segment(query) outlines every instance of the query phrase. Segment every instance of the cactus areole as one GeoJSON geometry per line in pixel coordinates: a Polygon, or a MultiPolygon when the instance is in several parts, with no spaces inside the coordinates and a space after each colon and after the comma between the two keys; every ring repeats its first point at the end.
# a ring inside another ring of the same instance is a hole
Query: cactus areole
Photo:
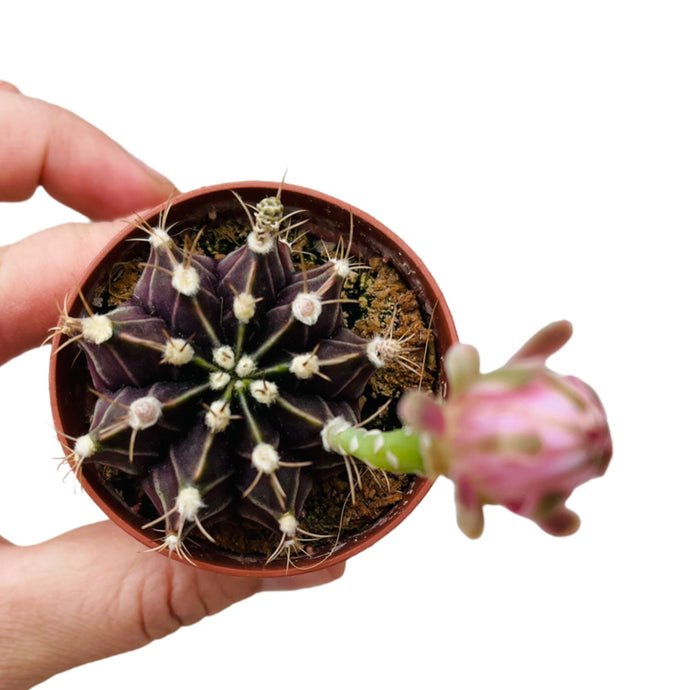
{"type": "Polygon", "coordinates": [[[369,468],[326,442],[331,430],[340,424],[357,425],[366,417],[388,429],[399,425],[394,408],[406,378],[443,394],[440,359],[457,337],[449,310],[438,287],[416,255],[390,231],[368,215],[331,197],[293,185],[249,182],[207,188],[178,197],[128,226],[94,263],[82,284],[68,300],[53,342],[51,391],[55,422],[69,462],[89,494],[110,517],[152,550],[199,566],[234,574],[274,576],[302,572],[342,561],[369,546],[401,522],[429,490],[429,479],[405,476],[403,481],[369,468]],[[382,496],[380,512],[366,524],[342,520],[326,530],[312,518],[323,511],[341,516],[376,493],[382,496]],[[376,295],[370,289],[383,270],[392,270],[405,292],[376,295]],[[401,388],[395,394],[375,387],[377,376],[389,366],[398,367],[401,388]],[[411,310],[418,314],[422,328],[405,322],[411,310]],[[371,331],[371,318],[379,320],[378,330],[371,331]],[[335,495],[337,505],[322,505],[335,495]],[[368,329],[357,328],[368,317],[368,329]],[[377,413],[386,401],[394,403],[377,413]]]}

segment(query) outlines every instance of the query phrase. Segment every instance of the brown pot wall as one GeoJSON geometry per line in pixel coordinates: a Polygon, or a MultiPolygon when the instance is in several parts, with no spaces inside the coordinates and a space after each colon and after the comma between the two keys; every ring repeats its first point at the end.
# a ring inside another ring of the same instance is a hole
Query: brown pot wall
{"type": "MultiPolygon", "coordinates": [[[[369,215],[323,193],[284,183],[280,197],[287,208],[304,209],[317,227],[322,227],[324,239],[336,239],[343,234],[348,235],[353,217],[353,245],[351,253],[365,260],[377,254],[391,263],[415,291],[424,311],[432,316],[439,359],[457,338],[455,327],[447,304],[437,284],[417,255],[391,231],[369,215]]],[[[235,575],[268,576],[288,575],[341,562],[369,547],[401,523],[424,497],[432,483],[427,479],[415,478],[406,498],[375,524],[356,536],[344,539],[327,561],[320,560],[317,564],[300,563],[299,570],[286,566],[284,561],[273,562],[268,565],[212,554],[194,560],[203,568],[235,575]]],[[[75,438],[89,431],[87,403],[89,379],[83,357],[75,360],[74,351],[69,348],[57,351],[64,339],[58,335],[54,340],[50,371],[51,402],[56,428],[60,439],[75,438]]],[[[281,185],[264,182],[240,182],[204,188],[179,196],[173,200],[167,219],[167,227],[182,219],[191,224],[202,224],[210,213],[237,209],[238,203],[232,191],[236,191],[246,203],[254,204],[267,195],[275,194],[281,185]]],[[[148,548],[156,548],[160,535],[151,529],[142,532],[141,524],[129,509],[100,484],[93,467],[86,466],[80,479],[87,493],[112,520],[148,548]]],[[[94,261],[82,280],[81,291],[88,298],[107,277],[113,263],[132,256],[137,243],[124,241],[136,237],[144,237],[144,232],[130,223],[94,261]]],[[[68,313],[78,317],[82,311],[80,295],[76,290],[68,301],[68,313]]],[[[147,212],[142,218],[154,226],[166,204],[147,212]]],[[[445,392],[445,382],[440,380],[440,392],[445,392]]],[[[71,450],[65,445],[65,454],[71,450]]]]}

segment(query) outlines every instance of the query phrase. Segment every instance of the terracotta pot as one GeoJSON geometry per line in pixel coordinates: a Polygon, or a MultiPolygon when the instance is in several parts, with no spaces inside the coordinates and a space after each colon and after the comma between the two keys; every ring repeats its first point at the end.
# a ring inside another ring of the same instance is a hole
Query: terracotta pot
{"type": "MultiPolygon", "coordinates": [[[[315,233],[330,241],[349,234],[352,216],[354,223],[352,254],[363,261],[378,254],[393,265],[417,294],[422,310],[431,315],[439,359],[457,337],[451,314],[437,284],[416,254],[388,229],[372,217],[345,203],[318,192],[284,183],[280,197],[287,209],[304,209],[312,220],[308,227],[320,229],[315,233]]],[[[208,553],[194,554],[194,560],[200,567],[232,575],[269,576],[289,575],[341,562],[369,547],[401,523],[425,496],[432,483],[427,479],[415,478],[404,499],[372,525],[356,535],[345,538],[327,560],[315,559],[316,563],[297,560],[288,568],[283,560],[266,564],[260,560],[231,556],[209,549],[208,553]]],[[[76,357],[73,347],[60,349],[66,338],[58,334],[54,340],[50,371],[51,401],[56,428],[60,439],[75,438],[88,432],[90,380],[83,357],[76,357]]],[[[177,222],[202,225],[217,213],[244,216],[232,189],[236,191],[246,203],[255,204],[264,197],[275,194],[280,185],[266,182],[241,182],[209,187],[181,195],[173,200],[167,218],[167,227],[177,222]]],[[[81,481],[87,493],[112,520],[151,550],[160,544],[160,535],[150,528],[144,532],[141,528],[145,521],[133,513],[128,505],[109,490],[92,465],[83,467],[81,481]]],[[[142,243],[126,241],[144,235],[141,230],[131,223],[95,259],[83,279],[79,289],[89,302],[108,276],[115,263],[130,260],[142,243]]],[[[80,317],[83,310],[79,291],[75,290],[68,302],[68,314],[80,317]]],[[[160,214],[166,204],[147,212],[143,219],[155,226],[160,214]]],[[[440,379],[438,386],[444,392],[445,382],[440,379]]],[[[65,454],[71,449],[65,445],[65,454]]]]}

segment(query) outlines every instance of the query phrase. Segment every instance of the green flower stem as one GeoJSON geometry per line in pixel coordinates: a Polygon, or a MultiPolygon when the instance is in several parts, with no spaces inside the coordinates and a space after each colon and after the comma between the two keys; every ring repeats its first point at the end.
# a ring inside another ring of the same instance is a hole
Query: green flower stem
{"type": "Polygon", "coordinates": [[[409,429],[398,429],[384,432],[353,427],[349,427],[333,435],[331,442],[334,448],[338,448],[345,454],[361,460],[367,464],[389,472],[400,473],[425,474],[425,470],[420,437],[409,429]]]}

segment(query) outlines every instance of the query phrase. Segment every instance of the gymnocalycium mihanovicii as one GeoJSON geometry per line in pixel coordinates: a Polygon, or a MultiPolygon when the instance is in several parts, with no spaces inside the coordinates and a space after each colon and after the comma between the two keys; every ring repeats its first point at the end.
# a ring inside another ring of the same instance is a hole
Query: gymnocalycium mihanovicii
{"type": "MultiPolygon", "coordinates": [[[[360,211],[348,237],[343,206],[322,195],[291,186],[291,192],[313,205],[322,260],[304,260],[317,246],[296,248],[304,236],[293,231],[308,217],[284,211],[279,190],[262,200],[252,182],[246,185],[256,206],[246,205],[236,193],[230,212],[225,187],[186,195],[162,212],[157,221],[142,221],[149,257],[139,256],[133,287],[104,308],[103,283],[109,290],[122,250],[118,244],[85,282],[85,297],[66,308],[53,345],[56,358],[68,366],[50,366],[54,395],[58,388],[56,420],[72,467],[89,475],[86,487],[106,486],[107,500],[98,488],[92,495],[125,527],[135,521],[134,535],[151,545],[151,532],[159,535],[152,549],[225,570],[226,557],[246,571],[246,553],[220,542],[221,564],[217,559],[220,526],[259,525],[273,535],[261,568],[251,574],[276,575],[275,559],[286,559],[286,568],[319,567],[331,557],[341,560],[358,551],[357,535],[339,551],[341,517],[332,534],[310,528],[313,500],[329,474],[348,475],[349,494],[357,495],[363,467],[416,476],[397,516],[381,522],[390,526],[400,520],[424,494],[430,480],[441,474],[454,481],[458,524],[468,537],[479,537],[484,525],[483,506],[497,504],[530,519],[550,534],[565,536],[578,530],[579,517],[565,505],[576,486],[605,473],[613,450],[605,411],[594,390],[575,377],[558,375],[546,367],[546,359],[566,343],[573,329],[567,321],[554,322],[537,333],[500,369],[481,374],[478,353],[471,346],[458,344],[448,307],[432,278],[409,270],[412,253],[394,238],[374,240],[368,235],[375,226],[360,211]],[[415,289],[406,294],[425,315],[416,336],[424,333],[431,357],[445,365],[437,396],[408,389],[411,383],[399,381],[402,366],[412,369],[415,381],[425,375],[426,347],[421,363],[407,364],[407,337],[378,322],[367,339],[350,329],[348,282],[365,267],[399,252],[395,265],[415,289]],[[215,222],[217,202],[230,217],[243,210],[249,230],[241,246],[219,247],[206,236],[206,220],[215,222]],[[361,404],[390,365],[400,401],[371,427],[361,404]],[[87,369],[92,391],[87,393],[77,373],[87,369]],[[359,222],[357,251],[350,255],[352,230],[359,222]],[[74,360],[72,348],[79,347],[85,356],[74,360]],[[127,506],[124,520],[113,502],[127,506]],[[170,209],[176,222],[166,222],[170,209]]],[[[335,502],[340,517],[349,503],[341,494],[335,502]]],[[[381,523],[365,530],[375,541],[381,523]]],[[[394,477],[381,475],[382,487],[394,477]]]]}
{"type": "Polygon", "coordinates": [[[268,527],[276,534],[276,547],[270,558],[290,557],[312,541],[335,536],[311,533],[300,520],[315,477],[344,469],[355,494],[359,469],[354,460],[325,446],[322,432],[336,423],[359,424],[361,415],[359,400],[372,374],[392,360],[404,361],[406,344],[386,333],[365,340],[344,326],[343,284],[360,267],[350,254],[348,228],[343,228],[326,261],[305,269],[301,258],[284,239],[309,217],[301,213],[285,213],[279,192],[250,207],[238,197],[251,227],[244,244],[222,256],[200,252],[204,227],[186,227],[184,222],[168,225],[165,211],[155,224],[142,223],[150,249],[127,301],[108,311],[94,310],[86,299],[80,316],[64,316],[59,326],[63,347],[75,342],[85,356],[96,399],[88,432],[72,440],[69,460],[78,472],[90,465],[112,469],[137,484],[155,513],[141,528],[160,530],[160,550],[191,560],[187,547],[194,541],[215,541],[208,526],[230,515],[268,527]]]}

